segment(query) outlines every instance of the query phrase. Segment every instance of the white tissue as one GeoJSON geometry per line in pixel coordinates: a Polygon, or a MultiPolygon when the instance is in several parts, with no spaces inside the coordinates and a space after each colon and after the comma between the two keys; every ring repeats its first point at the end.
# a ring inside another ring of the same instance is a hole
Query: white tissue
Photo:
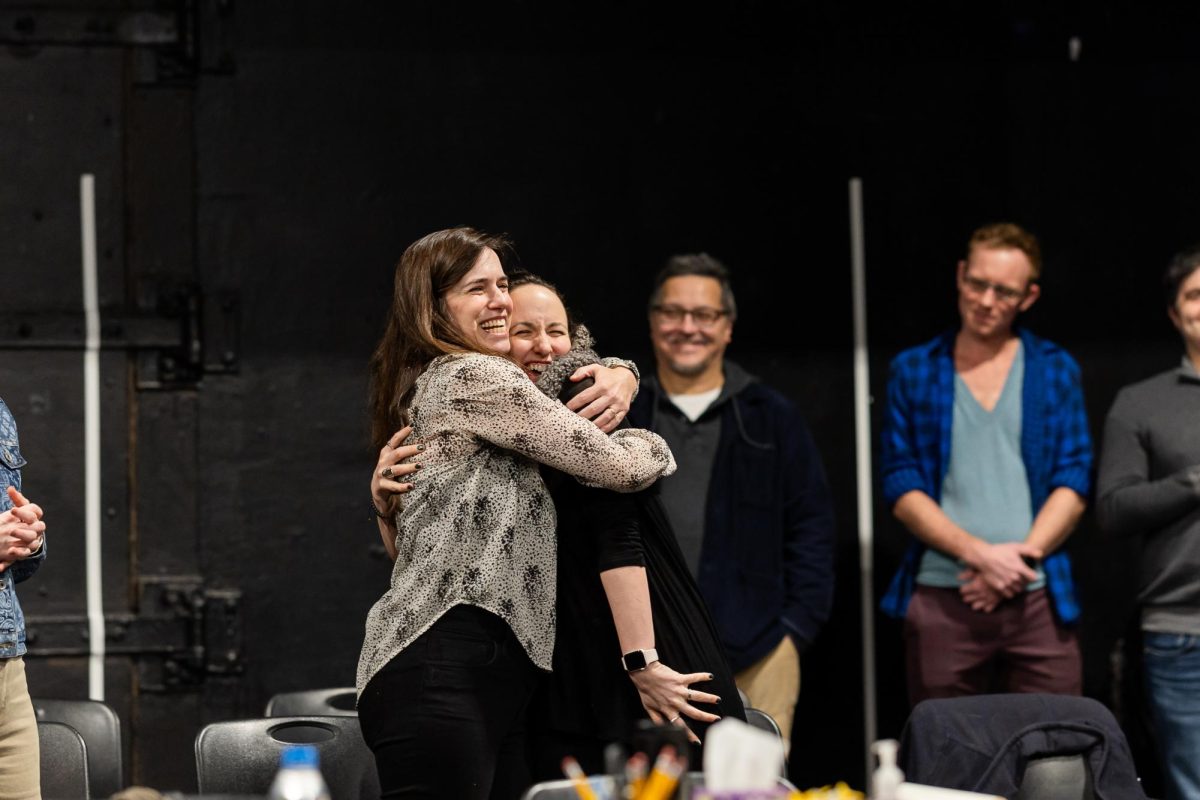
{"type": "Polygon", "coordinates": [[[991,795],[904,782],[897,787],[896,796],[897,800],[1005,800],[1002,797],[991,795]]]}
{"type": "Polygon", "coordinates": [[[755,728],[734,718],[726,718],[710,726],[705,737],[703,763],[706,789],[717,791],[771,790],[776,786],[784,764],[784,751],[782,742],[778,736],[755,728]]]}

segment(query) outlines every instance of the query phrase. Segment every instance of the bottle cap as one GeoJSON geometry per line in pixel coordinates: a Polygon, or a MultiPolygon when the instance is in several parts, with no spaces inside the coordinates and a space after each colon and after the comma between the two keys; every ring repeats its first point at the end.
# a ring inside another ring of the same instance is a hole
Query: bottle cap
{"type": "Polygon", "coordinates": [[[308,767],[315,768],[319,766],[319,757],[317,748],[311,745],[292,745],[285,748],[280,754],[280,767],[308,767]]]}
{"type": "Polygon", "coordinates": [[[879,767],[884,768],[895,768],[897,765],[897,758],[898,742],[893,739],[886,739],[874,742],[871,747],[872,752],[878,756],[879,767]]]}

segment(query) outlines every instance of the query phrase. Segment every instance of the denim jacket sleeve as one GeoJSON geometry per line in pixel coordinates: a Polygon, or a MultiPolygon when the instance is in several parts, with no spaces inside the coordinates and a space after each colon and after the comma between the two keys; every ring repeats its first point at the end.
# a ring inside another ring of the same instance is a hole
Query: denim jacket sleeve
{"type": "MultiPolygon", "coordinates": [[[[6,511],[13,506],[5,490],[8,486],[21,490],[21,469],[27,462],[21,453],[15,420],[7,406],[0,399],[0,512],[6,511]]],[[[45,559],[46,551],[45,541],[43,537],[43,546],[35,556],[14,563],[9,570],[16,584],[24,581],[35,573],[45,559]]]]}
{"type": "Polygon", "coordinates": [[[29,557],[13,563],[10,569],[14,582],[21,583],[34,575],[38,570],[46,558],[47,548],[46,539],[43,535],[42,545],[37,553],[29,557]]]}

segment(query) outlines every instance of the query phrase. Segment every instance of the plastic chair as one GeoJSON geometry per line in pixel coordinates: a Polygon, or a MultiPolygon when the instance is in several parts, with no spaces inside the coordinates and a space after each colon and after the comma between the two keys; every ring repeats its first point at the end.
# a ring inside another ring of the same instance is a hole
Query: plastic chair
{"type": "Polygon", "coordinates": [[[86,746],[88,761],[87,765],[90,791],[92,797],[107,797],[124,788],[122,748],[119,718],[113,709],[102,701],[90,700],[34,699],[32,701],[38,722],[55,722],[69,725],[82,736],[86,746]]]}
{"type": "Polygon", "coordinates": [[[780,728],[776,721],[767,712],[751,707],[745,707],[746,719],[747,723],[756,728],[773,734],[777,736],[782,740],[783,736],[780,728]]]}
{"type": "Polygon", "coordinates": [[[268,701],[265,712],[265,717],[302,716],[357,716],[355,687],[339,687],[282,693],[275,694],[268,701]]]}
{"type": "Polygon", "coordinates": [[[380,789],[373,755],[363,740],[357,716],[299,716],[254,719],[211,723],[201,730],[194,741],[199,794],[266,795],[278,767],[280,754],[288,744],[310,744],[318,749],[321,770],[333,800],[378,800],[380,789]]]}
{"type": "Polygon", "coordinates": [[[83,736],[71,726],[60,722],[38,721],[40,763],[41,796],[47,800],[74,800],[90,798],[87,749],[83,736]]]}

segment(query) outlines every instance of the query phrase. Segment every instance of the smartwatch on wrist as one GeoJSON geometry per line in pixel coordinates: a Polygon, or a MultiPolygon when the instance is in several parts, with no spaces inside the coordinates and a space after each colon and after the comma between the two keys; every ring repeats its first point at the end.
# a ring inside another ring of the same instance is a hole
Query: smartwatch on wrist
{"type": "Polygon", "coordinates": [[[625,654],[621,658],[624,669],[628,672],[640,671],[645,669],[651,664],[658,661],[658,655],[655,648],[635,650],[625,654]]]}

